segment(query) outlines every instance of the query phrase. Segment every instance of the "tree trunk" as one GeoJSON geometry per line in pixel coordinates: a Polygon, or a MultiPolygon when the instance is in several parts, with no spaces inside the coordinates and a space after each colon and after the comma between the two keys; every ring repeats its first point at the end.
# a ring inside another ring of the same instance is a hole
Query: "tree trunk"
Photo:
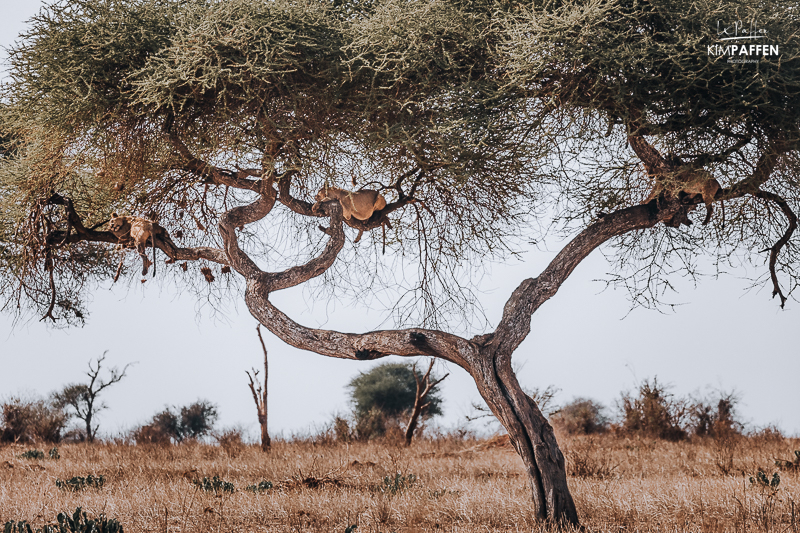
{"type": "Polygon", "coordinates": [[[262,423],[259,419],[261,430],[261,447],[262,451],[267,452],[270,450],[271,440],[269,435],[267,423],[265,415],[262,423]]]}
{"type": "Polygon", "coordinates": [[[405,432],[405,446],[407,447],[411,445],[414,432],[417,427],[419,418],[423,409],[423,399],[417,397],[405,432]]]}
{"type": "Polygon", "coordinates": [[[558,524],[579,524],[576,508],[568,487],[564,456],[558,446],[552,427],[542,414],[535,402],[526,395],[519,384],[511,367],[510,357],[485,356],[471,373],[484,400],[507,431],[512,444],[522,460],[527,472],[536,514],[540,520],[558,524]]]}

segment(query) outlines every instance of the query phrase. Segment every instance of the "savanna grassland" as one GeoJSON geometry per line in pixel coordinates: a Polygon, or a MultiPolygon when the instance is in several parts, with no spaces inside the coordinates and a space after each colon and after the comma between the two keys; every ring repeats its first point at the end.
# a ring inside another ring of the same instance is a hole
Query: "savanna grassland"
{"type": "MultiPolygon", "coordinates": [[[[542,530],[533,518],[523,463],[503,438],[480,440],[445,437],[420,440],[407,449],[388,441],[339,443],[325,436],[306,440],[275,441],[269,454],[235,440],[216,445],[193,443],[163,446],[116,443],[62,445],[58,458],[28,459],[20,457],[30,446],[8,445],[0,449],[0,522],[28,519],[36,528],[52,522],[57,513],[81,507],[92,516],[102,513],[118,519],[129,532],[173,532],[196,531],[344,532],[354,524],[359,532],[457,531],[462,532],[542,530]],[[56,482],[90,474],[104,477],[103,488],[59,489],[56,482]],[[264,481],[261,490],[245,490],[264,481]]],[[[569,481],[583,524],[591,531],[754,531],[797,532],[800,519],[800,468],[787,463],[779,470],[775,459],[794,459],[800,441],[766,431],[758,436],[715,441],[711,439],[671,442],[607,435],[560,438],[568,459],[569,481]],[[758,481],[758,470],[765,472],[767,484],[758,481]],[[773,482],[773,473],[779,473],[779,484],[773,482]]]]}

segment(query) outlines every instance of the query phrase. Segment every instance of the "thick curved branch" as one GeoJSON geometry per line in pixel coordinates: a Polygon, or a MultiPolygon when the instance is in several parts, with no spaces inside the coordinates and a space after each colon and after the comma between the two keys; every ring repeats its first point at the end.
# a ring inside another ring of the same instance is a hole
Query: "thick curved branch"
{"type": "Polygon", "coordinates": [[[250,180],[245,177],[257,175],[258,171],[244,170],[235,172],[217,167],[195,156],[180,138],[175,129],[171,128],[168,134],[170,141],[182,159],[182,164],[176,167],[175,170],[184,170],[208,180],[212,183],[257,192],[261,191],[261,180],[250,180]]]}
{"type": "Polygon", "coordinates": [[[255,277],[263,274],[254,261],[240,249],[234,228],[263,219],[272,209],[276,200],[276,192],[272,186],[272,178],[262,181],[262,190],[258,200],[248,205],[233,208],[226,212],[221,218],[218,225],[219,231],[224,243],[226,255],[232,268],[247,278],[255,277]]]}
{"type": "Polygon", "coordinates": [[[612,238],[632,231],[652,227],[660,221],[669,221],[682,206],[676,201],[666,203],[665,208],[658,209],[654,202],[622,209],[607,215],[586,228],[567,244],[538,277],[524,280],[513,293],[505,306],[503,316],[494,333],[473,339],[485,344],[485,351],[502,354],[510,356],[529,333],[532,314],[546,301],[554,295],[581,261],[600,245],[612,238]]]}
{"type": "Polygon", "coordinates": [[[298,265],[278,273],[261,273],[259,279],[266,288],[268,293],[298,285],[322,274],[334,263],[345,242],[343,228],[342,208],[338,201],[327,201],[322,204],[320,211],[324,211],[330,218],[330,227],[324,231],[330,236],[326,246],[321,254],[302,265],[298,265]]]}
{"type": "Polygon", "coordinates": [[[790,223],[784,234],[773,246],[770,250],[769,270],[773,286],[773,299],[777,294],[781,301],[782,310],[787,300],[780,287],[776,272],[776,264],[778,255],[780,251],[788,242],[797,227],[797,217],[792,210],[788,203],[780,196],[771,192],[759,191],[755,196],[772,202],[778,205],[790,223]]]}
{"type": "Polygon", "coordinates": [[[269,287],[257,279],[248,281],[245,299],[251,313],[266,327],[283,341],[298,348],[331,357],[355,360],[373,360],[391,355],[408,356],[424,355],[443,358],[465,368],[467,364],[463,354],[476,350],[476,346],[464,339],[441,331],[416,328],[397,330],[374,331],[362,334],[347,333],[306,327],[295,322],[273,305],[269,298],[269,287]]]}
{"type": "Polygon", "coordinates": [[[392,355],[411,356],[426,355],[445,359],[466,368],[465,354],[478,350],[477,346],[460,337],[439,331],[415,328],[403,330],[377,331],[361,334],[347,333],[305,327],[295,322],[269,302],[270,293],[282,289],[295,286],[324,273],[334,262],[344,243],[344,237],[341,205],[335,201],[323,202],[321,210],[331,218],[330,227],[326,232],[330,238],[322,253],[308,262],[279,273],[263,273],[257,276],[247,278],[246,302],[251,313],[266,327],[285,342],[301,349],[332,357],[360,360],[370,360],[392,355]]]}

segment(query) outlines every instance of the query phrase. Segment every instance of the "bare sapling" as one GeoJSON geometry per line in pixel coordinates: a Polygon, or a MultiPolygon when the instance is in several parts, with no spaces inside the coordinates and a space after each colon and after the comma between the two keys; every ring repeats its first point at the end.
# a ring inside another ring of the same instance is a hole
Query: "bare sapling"
{"type": "Polygon", "coordinates": [[[265,452],[269,451],[271,444],[271,440],[268,432],[267,417],[267,402],[268,392],[267,388],[268,374],[268,353],[260,331],[260,323],[256,329],[264,356],[264,369],[263,388],[258,379],[259,371],[254,368],[252,370],[252,375],[248,370],[246,372],[249,378],[249,386],[257,409],[258,419],[261,429],[261,449],[265,452]]]}
{"type": "Polygon", "coordinates": [[[416,371],[416,362],[413,367],[413,373],[416,383],[416,389],[414,406],[405,431],[405,447],[410,446],[413,436],[418,424],[419,418],[426,408],[430,407],[430,402],[426,402],[427,397],[433,388],[444,380],[449,374],[445,374],[442,378],[435,380],[431,380],[431,373],[436,359],[431,359],[428,369],[421,379],[416,371]]]}

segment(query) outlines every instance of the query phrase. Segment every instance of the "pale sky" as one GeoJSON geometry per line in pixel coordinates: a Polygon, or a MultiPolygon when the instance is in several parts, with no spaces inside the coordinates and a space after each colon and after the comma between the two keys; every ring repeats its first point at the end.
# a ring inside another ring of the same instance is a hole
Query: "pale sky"
{"type": "MultiPolygon", "coordinates": [[[[527,387],[558,386],[557,404],[577,396],[590,397],[612,407],[621,390],[631,389],[638,380],[655,376],[681,394],[736,389],[741,395],[741,417],[755,427],[775,423],[787,433],[800,435],[800,327],[800,303],[790,300],[783,311],[770,296],[771,288],[749,291],[749,278],[764,274],[766,267],[701,279],[697,287],[676,280],[682,291],[670,299],[684,304],[667,314],[635,308],[630,314],[625,292],[603,289],[602,276],[610,269],[597,251],[578,267],[558,293],[535,314],[530,335],[515,354],[521,384],[527,387]]],[[[225,318],[213,318],[191,294],[178,294],[175,288],[150,281],[145,285],[111,287],[110,279],[95,293],[86,327],[55,331],[35,320],[12,328],[10,317],[0,314],[0,399],[19,393],[44,394],[82,378],[88,361],[108,350],[107,364],[120,366],[136,361],[125,380],[107,391],[108,410],[101,414],[101,433],[116,434],[146,421],[166,405],[184,405],[202,397],[219,405],[220,427],[238,425],[254,433],[257,418],[244,370],[262,365],[261,351],[255,332],[256,321],[248,313],[242,301],[234,302],[225,318]]],[[[270,432],[287,436],[327,424],[335,413],[349,410],[346,385],[352,377],[380,362],[343,361],[296,350],[265,331],[270,357],[269,408],[270,432]]],[[[309,325],[354,332],[370,331],[381,322],[374,312],[330,302],[309,306],[301,288],[274,294],[272,300],[296,321],[309,325]]],[[[554,241],[548,251],[529,251],[512,264],[495,265],[481,285],[486,313],[495,325],[509,294],[524,278],[535,277],[562,246],[554,241]]],[[[438,364],[439,373],[452,373],[442,384],[445,416],[440,421],[450,427],[460,424],[479,395],[468,373],[453,365],[438,364]]],[[[7,47],[24,27],[24,21],[38,10],[38,2],[23,3],[0,0],[0,45],[7,47]]],[[[0,54],[5,70],[5,51],[0,54]]]]}

